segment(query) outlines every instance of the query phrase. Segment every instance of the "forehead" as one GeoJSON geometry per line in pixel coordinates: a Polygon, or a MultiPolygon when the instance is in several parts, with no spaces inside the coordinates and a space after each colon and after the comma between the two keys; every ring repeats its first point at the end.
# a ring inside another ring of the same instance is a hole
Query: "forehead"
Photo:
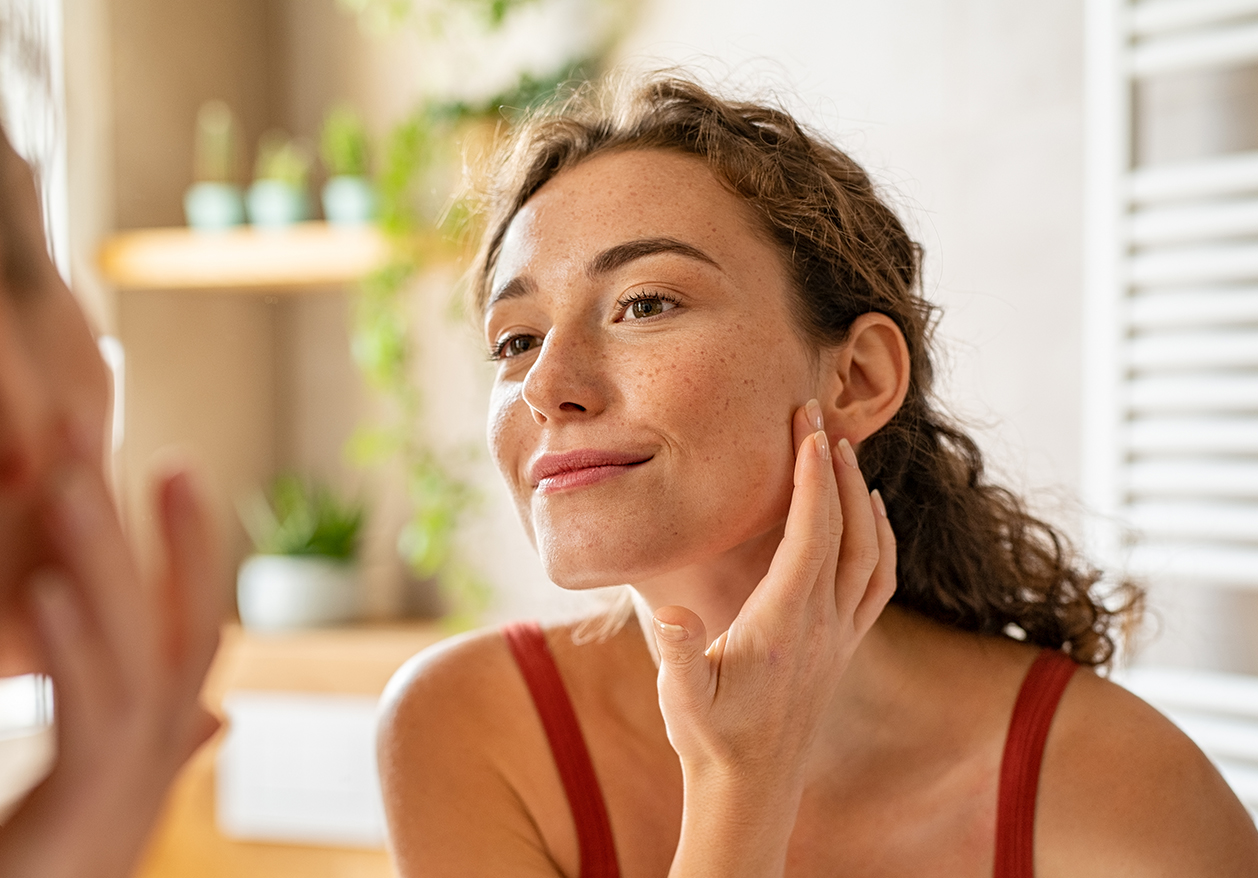
{"type": "Polygon", "coordinates": [[[554,176],[525,204],[507,227],[491,287],[497,289],[517,275],[582,269],[597,252],[635,239],[667,237],[694,246],[710,256],[721,268],[731,270],[764,270],[767,262],[782,268],[777,246],[768,240],[752,207],[721,183],[702,159],[667,150],[637,150],[600,154],[554,176]]]}

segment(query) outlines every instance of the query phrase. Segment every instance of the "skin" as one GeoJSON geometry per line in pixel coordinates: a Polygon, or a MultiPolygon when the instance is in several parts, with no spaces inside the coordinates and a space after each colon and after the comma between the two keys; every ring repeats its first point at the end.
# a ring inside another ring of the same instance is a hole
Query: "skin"
{"type": "Polygon", "coordinates": [[[29,170],[0,133],[0,643],[5,674],[41,670],[52,675],[56,700],[58,758],[51,772],[0,828],[0,875],[119,876],[129,875],[176,770],[219,725],[197,704],[200,686],[214,651],[227,594],[206,505],[188,472],[173,466],[155,482],[154,517],[165,553],[157,576],[142,578],[119,523],[104,476],[104,435],[109,399],[106,371],[80,309],[46,256],[36,193],[29,170]]]}
{"type": "MultiPolygon", "coordinates": [[[[789,311],[790,285],[782,257],[745,206],[698,159],[664,151],[627,151],[597,156],[552,178],[523,208],[507,230],[486,316],[486,340],[499,359],[490,417],[490,446],[550,577],[571,589],[632,582],[646,630],[631,624],[602,642],[582,642],[567,625],[547,634],[582,726],[609,810],[623,876],[992,875],[999,761],[1014,700],[1036,650],[1014,641],[959,632],[885,604],[895,586],[894,537],[851,456],[902,404],[908,381],[907,347],[893,323],[877,313],[860,317],[842,345],[819,349],[799,336],[789,311]],[[579,449],[619,453],[634,462],[572,481],[538,478],[537,461],[579,449]]],[[[577,876],[580,868],[573,822],[539,720],[499,634],[487,631],[421,654],[397,675],[386,696],[380,739],[380,766],[394,852],[402,875],[577,876]]],[[[1037,808],[1036,875],[1252,875],[1258,862],[1258,832],[1198,749],[1144,703],[1082,669],[1068,687],[1049,735],[1037,808]]]]}

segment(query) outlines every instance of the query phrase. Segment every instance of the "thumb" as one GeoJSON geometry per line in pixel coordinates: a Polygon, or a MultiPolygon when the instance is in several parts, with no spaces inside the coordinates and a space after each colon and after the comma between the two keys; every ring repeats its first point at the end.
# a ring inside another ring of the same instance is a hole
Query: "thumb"
{"type": "Polygon", "coordinates": [[[684,703],[693,700],[702,700],[709,690],[711,678],[711,663],[705,652],[706,645],[705,626],[698,615],[684,607],[671,606],[658,609],[654,616],[655,638],[660,657],[660,685],[662,695],[667,689],[684,703]]]}

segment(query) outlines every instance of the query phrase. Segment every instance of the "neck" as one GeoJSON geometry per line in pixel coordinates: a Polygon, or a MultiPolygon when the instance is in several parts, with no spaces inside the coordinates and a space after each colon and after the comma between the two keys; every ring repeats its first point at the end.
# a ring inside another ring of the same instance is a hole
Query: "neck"
{"type": "MultiPolygon", "coordinates": [[[[782,539],[783,525],[716,556],[634,584],[635,604],[645,632],[651,631],[650,616],[663,606],[681,606],[697,614],[703,620],[707,642],[712,642],[731,626],[748,598],[768,571],[773,555],[782,539]]],[[[650,644],[654,653],[653,637],[647,637],[650,644]]]]}

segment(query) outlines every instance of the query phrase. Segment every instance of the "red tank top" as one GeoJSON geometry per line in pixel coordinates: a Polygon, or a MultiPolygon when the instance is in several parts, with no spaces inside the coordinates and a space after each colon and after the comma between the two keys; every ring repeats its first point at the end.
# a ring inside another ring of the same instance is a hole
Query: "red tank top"
{"type": "MultiPolygon", "coordinates": [[[[540,625],[534,622],[518,622],[505,626],[502,632],[526,683],[543,724],[574,819],[580,852],[580,878],[619,878],[619,869],[607,810],[577,718],[540,625]]],[[[1015,704],[1003,752],[998,793],[994,878],[1032,878],[1035,805],[1044,745],[1058,702],[1077,666],[1065,655],[1053,649],[1043,649],[1028,670],[1015,704]]]]}

